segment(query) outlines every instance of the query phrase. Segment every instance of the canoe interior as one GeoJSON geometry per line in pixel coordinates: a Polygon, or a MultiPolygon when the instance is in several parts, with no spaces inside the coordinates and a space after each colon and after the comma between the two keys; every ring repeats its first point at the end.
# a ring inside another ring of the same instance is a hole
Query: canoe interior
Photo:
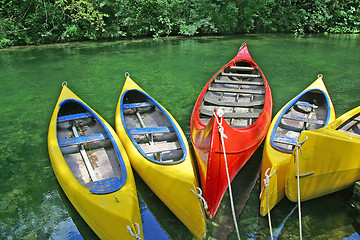
{"type": "Polygon", "coordinates": [[[228,67],[219,72],[210,82],[202,100],[200,108],[200,119],[203,124],[208,124],[208,123],[216,109],[222,108],[224,111],[224,118],[228,123],[231,126],[235,128],[244,128],[249,126],[254,123],[261,113],[264,105],[265,97],[265,89],[264,80],[259,69],[246,62],[238,62],[232,67],[228,67]]]}
{"type": "Polygon", "coordinates": [[[358,114],[356,115],[345,122],[340,126],[337,129],[338,131],[348,133],[354,135],[358,137],[360,136],[360,114],[358,114]]]}
{"type": "Polygon", "coordinates": [[[139,91],[135,90],[131,90],[126,92],[123,98],[122,107],[123,119],[125,123],[124,125],[127,131],[130,135],[135,144],[142,154],[149,160],[158,163],[169,164],[176,163],[183,160],[185,157],[183,142],[170,117],[156,102],[146,95],[139,91]]]}
{"type": "Polygon", "coordinates": [[[308,91],[299,98],[295,99],[280,115],[276,125],[271,138],[272,144],[274,147],[284,151],[292,152],[297,142],[300,135],[303,130],[312,130],[317,129],[322,127],[326,124],[328,116],[329,111],[327,101],[325,96],[322,92],[318,91],[308,91]]]}
{"type": "Polygon", "coordinates": [[[58,115],[57,122],[57,137],[60,148],[67,164],[78,181],[92,192],[102,194],[114,191],[121,188],[121,182],[124,182],[126,175],[125,167],[120,165],[120,161],[115,148],[106,131],[98,118],[79,102],[73,101],[68,101],[61,105],[58,115]]]}

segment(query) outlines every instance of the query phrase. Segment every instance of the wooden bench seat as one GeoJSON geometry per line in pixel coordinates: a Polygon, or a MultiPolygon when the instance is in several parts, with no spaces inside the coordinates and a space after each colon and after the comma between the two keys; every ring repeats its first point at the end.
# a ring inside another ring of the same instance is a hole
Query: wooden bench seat
{"type": "Polygon", "coordinates": [[[92,116],[89,112],[85,112],[87,113],[80,113],[68,115],[62,116],[57,118],[57,121],[58,123],[68,121],[76,120],[81,119],[88,118],[92,116]]]}
{"type": "Polygon", "coordinates": [[[293,145],[295,146],[297,143],[297,139],[295,138],[286,137],[286,136],[275,135],[273,139],[274,143],[275,142],[286,144],[293,145]]]}
{"type": "Polygon", "coordinates": [[[260,77],[260,74],[248,74],[232,73],[223,73],[220,75],[231,77],[249,78],[256,78],[260,77]]]}
{"type": "Polygon", "coordinates": [[[221,79],[215,79],[214,82],[220,84],[226,84],[243,85],[259,86],[263,86],[265,84],[262,82],[251,81],[235,80],[227,80],[223,79],[219,78],[221,79]]]}
{"type": "Polygon", "coordinates": [[[140,144],[140,146],[142,149],[146,154],[162,152],[169,151],[173,151],[181,148],[181,146],[179,142],[178,141],[174,142],[167,142],[163,141],[165,142],[157,142],[151,145],[147,144],[140,144]]]}
{"type": "Polygon", "coordinates": [[[124,104],[123,103],[123,108],[126,109],[135,108],[150,107],[155,106],[155,104],[154,103],[149,101],[149,102],[132,103],[124,104]]]}
{"type": "Polygon", "coordinates": [[[153,127],[135,128],[129,129],[130,134],[146,134],[159,133],[163,133],[174,132],[174,128],[173,127],[165,126],[162,126],[158,127],[153,127]]]}
{"type": "MultiPolygon", "coordinates": [[[[258,118],[260,114],[261,113],[252,112],[225,112],[223,116],[225,118],[237,118],[241,119],[258,118]]],[[[214,111],[206,108],[203,106],[201,107],[200,108],[200,113],[204,115],[211,116],[214,114],[214,111]]]]}
{"type": "Polygon", "coordinates": [[[62,147],[74,145],[77,145],[92,142],[106,139],[109,137],[105,134],[103,133],[99,133],[97,134],[89,135],[76,137],[63,140],[60,140],[59,142],[59,146],[62,147]]]}
{"type": "Polygon", "coordinates": [[[204,98],[204,102],[205,101],[212,104],[220,106],[237,107],[251,107],[260,106],[264,104],[264,100],[254,101],[241,101],[237,102],[233,101],[223,101],[219,100],[219,97],[214,95],[209,94],[205,94],[204,98]]]}
{"type": "Polygon", "coordinates": [[[298,121],[310,123],[317,124],[322,124],[322,125],[326,123],[322,120],[318,119],[314,119],[298,116],[288,115],[284,115],[283,118],[292,120],[296,120],[298,121]]]}
{"type": "Polygon", "coordinates": [[[230,68],[230,69],[235,70],[246,71],[250,71],[255,70],[255,67],[238,66],[233,66],[231,67],[230,68]]]}
{"type": "Polygon", "coordinates": [[[262,95],[265,94],[265,90],[261,89],[246,89],[228,88],[210,87],[209,86],[208,91],[217,92],[224,92],[235,93],[252,94],[262,95]]]}
{"type": "Polygon", "coordinates": [[[302,101],[298,101],[294,104],[301,106],[305,106],[315,108],[319,107],[313,104],[311,104],[307,102],[302,101]]]}

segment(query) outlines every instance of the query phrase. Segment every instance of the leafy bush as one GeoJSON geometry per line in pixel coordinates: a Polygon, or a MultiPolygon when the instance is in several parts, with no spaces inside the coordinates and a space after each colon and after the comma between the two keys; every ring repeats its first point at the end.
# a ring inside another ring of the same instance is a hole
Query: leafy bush
{"type": "Polygon", "coordinates": [[[150,36],[157,37],[173,35],[182,35],[186,36],[220,34],[279,32],[302,34],[313,33],[360,33],[360,0],[251,0],[112,0],[0,0],[0,48],[16,45],[51,43],[64,41],[129,37],[143,37],[150,36]]]}

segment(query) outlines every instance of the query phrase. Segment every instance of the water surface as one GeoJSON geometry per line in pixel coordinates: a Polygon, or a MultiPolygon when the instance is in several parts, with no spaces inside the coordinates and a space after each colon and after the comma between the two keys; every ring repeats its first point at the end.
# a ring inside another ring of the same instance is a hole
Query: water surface
{"type": "MultiPolygon", "coordinates": [[[[124,73],[129,72],[132,78],[148,93],[172,113],[188,136],[190,131],[189,125],[192,108],[202,88],[214,73],[235,56],[241,44],[245,41],[253,58],[262,69],[271,87],[274,101],[274,114],[287,102],[314,81],[319,73],[324,74],[324,80],[334,104],[337,116],[359,105],[360,73],[360,36],[318,36],[296,37],[292,35],[243,35],[230,37],[178,38],[107,42],[94,42],[63,44],[37,47],[17,47],[0,51],[0,129],[1,133],[0,144],[0,239],[80,239],[98,239],[74,209],[60,188],[53,173],[47,151],[47,132],[50,118],[61,89],[61,82],[67,81],[68,87],[87,103],[113,126],[116,103],[125,80],[124,73]]],[[[349,189],[344,191],[306,202],[302,206],[304,239],[343,239],[352,235],[357,238],[347,208],[351,193],[349,189]]],[[[246,169],[248,174],[237,177],[234,181],[235,202],[238,210],[243,209],[238,223],[242,239],[269,239],[268,218],[258,217],[260,183],[255,181],[255,186],[244,209],[247,195],[245,189],[247,181],[252,186],[261,162],[261,147],[249,162],[246,169]]],[[[192,239],[193,237],[177,218],[164,206],[137,175],[135,174],[146,239],[192,239]]],[[[274,230],[281,229],[277,239],[298,239],[297,211],[290,215],[282,228],[278,228],[295,205],[284,198],[272,212],[272,222],[274,230]]],[[[208,221],[208,238],[221,238],[232,230],[228,194],[226,194],[215,219],[208,221]]],[[[236,233],[231,233],[229,239],[236,239],[236,233]]]]}

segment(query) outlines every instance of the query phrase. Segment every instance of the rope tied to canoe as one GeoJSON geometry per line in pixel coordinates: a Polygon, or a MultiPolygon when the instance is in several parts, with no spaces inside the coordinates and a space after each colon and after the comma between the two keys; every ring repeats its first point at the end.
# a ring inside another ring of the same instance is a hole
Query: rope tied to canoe
{"type": "Polygon", "coordinates": [[[140,236],[140,227],[138,223],[135,223],[132,225],[136,226],[137,230],[137,231],[136,235],[133,231],[132,227],[128,225],[127,228],[128,232],[130,232],[130,234],[138,240],[142,240],[140,236]]]}
{"type": "Polygon", "coordinates": [[[207,202],[206,201],[203,197],[202,195],[202,191],[201,188],[197,187],[196,188],[197,191],[198,189],[199,193],[197,193],[192,189],[190,189],[198,198],[201,202],[203,206],[203,207],[206,211],[208,208],[207,202]]]}
{"type": "Polygon", "coordinates": [[[268,189],[267,187],[269,186],[270,178],[275,174],[276,170],[274,170],[270,175],[269,173],[271,170],[271,168],[268,168],[265,173],[265,177],[263,181],[264,183],[264,185],[261,191],[259,198],[261,198],[262,194],[263,194],[263,190],[265,189],[266,195],[267,206],[269,227],[270,230],[271,240],[273,240],[273,234],[271,218],[270,213],[269,199],[268,194],[268,189]]]}
{"type": "Polygon", "coordinates": [[[299,224],[299,228],[300,240],[302,240],[302,226],[301,213],[301,209],[300,184],[299,164],[298,157],[299,154],[298,151],[300,148],[300,152],[302,155],[302,148],[301,148],[304,143],[308,138],[307,135],[304,140],[300,142],[297,142],[295,146],[296,150],[296,154],[297,170],[297,178],[298,196],[298,206],[299,224]]]}
{"type": "Polygon", "coordinates": [[[237,223],[235,212],[234,204],[233,199],[231,186],[231,182],[228,168],[226,152],[225,147],[225,137],[226,139],[229,138],[225,135],[224,130],[224,126],[223,128],[222,123],[224,112],[221,108],[214,112],[214,116],[216,120],[218,125],[218,129],[220,134],[222,147],[223,147],[224,158],[227,176],[227,177],[229,192],[231,207],[234,223],[234,224],[237,234],[238,239],[240,240],[240,235],[237,223]]]}

